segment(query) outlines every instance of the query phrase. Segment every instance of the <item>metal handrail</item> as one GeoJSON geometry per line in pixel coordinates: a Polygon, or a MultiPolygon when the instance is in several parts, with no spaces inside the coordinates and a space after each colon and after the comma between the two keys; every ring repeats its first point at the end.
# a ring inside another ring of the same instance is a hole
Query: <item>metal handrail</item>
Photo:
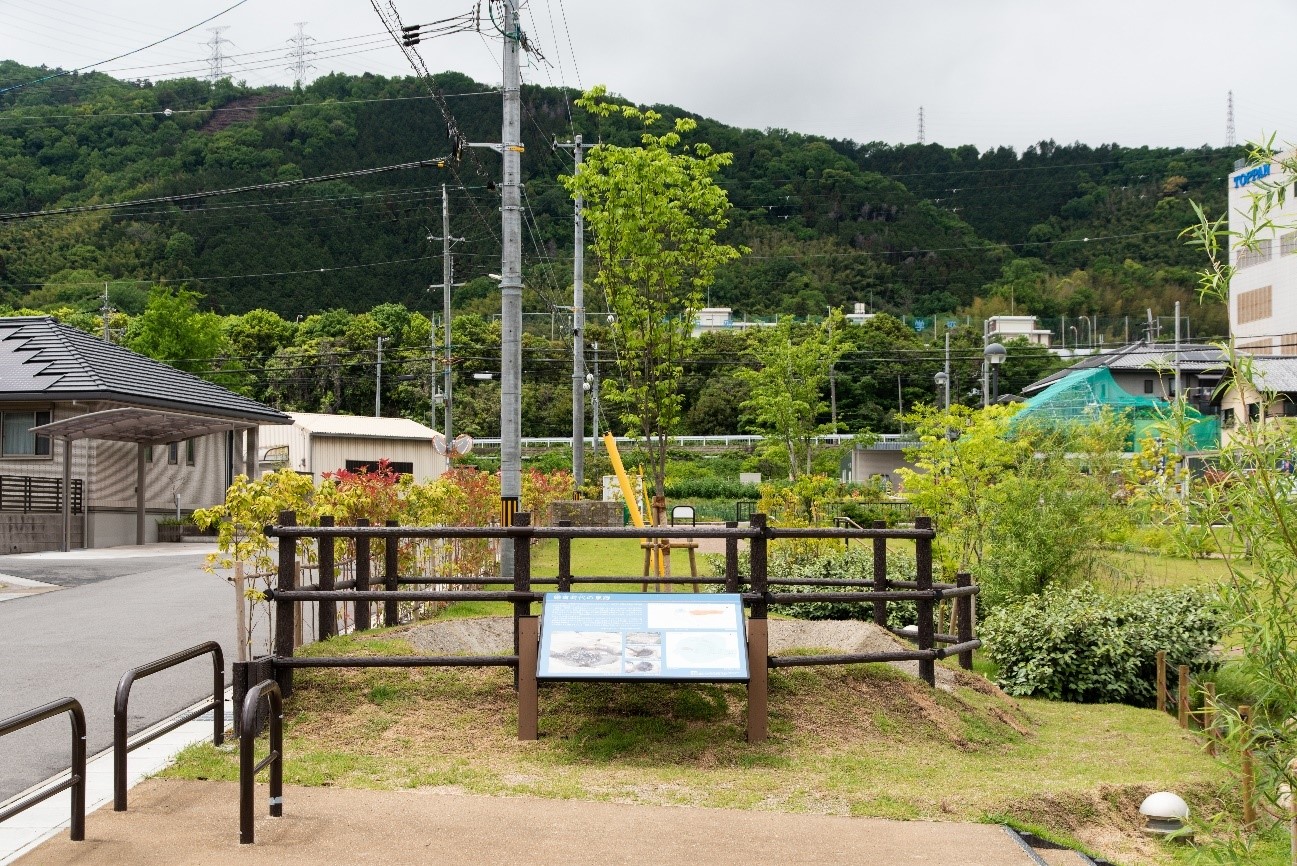
{"type": "Polygon", "coordinates": [[[86,718],[81,704],[75,698],[63,698],[6,719],[0,722],[0,737],[66,712],[70,714],[72,735],[71,752],[71,769],[69,778],[51,787],[34,793],[0,811],[0,823],[71,787],[71,810],[70,837],[72,841],[84,841],[85,835],[86,736],[86,718]]]}
{"type": "Polygon", "coordinates": [[[213,744],[219,746],[224,742],[224,665],[223,652],[219,644],[213,641],[208,641],[128,671],[119,680],[114,705],[114,773],[114,811],[127,811],[127,757],[129,752],[149,743],[210,710],[213,714],[213,744]],[[213,663],[213,695],[211,701],[187,712],[164,726],[132,741],[128,741],[128,705],[131,688],[135,681],[207,654],[211,654],[213,663]]]}
{"type": "Polygon", "coordinates": [[[240,800],[240,844],[254,844],[254,795],[256,774],[266,767],[270,766],[270,817],[282,817],[283,757],[282,724],[283,716],[281,691],[275,680],[265,680],[249,688],[244,700],[240,717],[240,759],[239,778],[240,800]],[[254,763],[254,749],[258,708],[263,694],[271,703],[269,755],[260,762],[254,763]]]}

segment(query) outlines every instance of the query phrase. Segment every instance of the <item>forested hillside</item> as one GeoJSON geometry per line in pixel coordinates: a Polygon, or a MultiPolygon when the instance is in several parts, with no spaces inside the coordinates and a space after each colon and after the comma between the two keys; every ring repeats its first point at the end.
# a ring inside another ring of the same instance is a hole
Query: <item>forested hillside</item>
{"type": "MultiPolygon", "coordinates": [[[[1220,211],[1233,152],[1042,144],[1024,151],[831,141],[781,130],[739,130],[701,118],[696,138],[735,155],[723,179],[734,207],[728,241],[745,244],[752,253],[723,269],[709,300],[748,315],[812,315],[856,301],[895,314],[924,316],[967,309],[980,296],[1043,315],[1129,314],[1149,305],[1192,300],[1192,253],[1175,236],[1190,219],[1190,196],[1220,211]]],[[[15,305],[85,304],[107,281],[146,286],[152,281],[185,282],[217,310],[232,313],[263,307],[291,317],[337,306],[359,311],[389,300],[428,309],[427,285],[440,282],[440,250],[426,239],[440,233],[441,183],[450,187],[458,280],[470,280],[498,267],[498,156],[474,148],[450,168],[420,167],[291,187],[0,222],[0,301],[15,305]]],[[[447,123],[425,84],[409,78],[328,75],[297,92],[195,81],[125,82],[90,73],[0,94],[0,212],[6,215],[250,186],[430,160],[448,155],[447,123]]],[[[550,143],[581,131],[587,141],[633,142],[636,133],[615,120],[595,120],[570,106],[570,92],[524,88],[526,248],[530,311],[545,314],[562,302],[570,271],[570,201],[555,180],[572,162],[550,143]]],[[[490,87],[449,72],[435,80],[455,121],[472,142],[499,139],[499,95],[490,87]]],[[[2,62],[0,87],[39,78],[43,71],[2,62]]],[[[491,289],[481,283],[459,293],[468,310],[491,289]]],[[[682,110],[657,106],[669,118],[682,110]]]]}

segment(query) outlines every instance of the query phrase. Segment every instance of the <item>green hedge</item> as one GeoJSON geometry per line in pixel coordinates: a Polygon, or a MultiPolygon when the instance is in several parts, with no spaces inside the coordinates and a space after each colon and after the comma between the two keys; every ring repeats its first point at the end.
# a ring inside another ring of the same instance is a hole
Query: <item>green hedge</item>
{"type": "Polygon", "coordinates": [[[1057,589],[993,611],[979,626],[979,636],[986,640],[988,653],[999,669],[998,683],[1008,694],[1087,703],[1121,703],[1149,707],[1155,704],[1156,652],[1164,649],[1170,669],[1184,663],[1198,669],[1212,663],[1210,653],[1222,634],[1224,619],[1213,594],[1191,589],[1157,591],[1126,596],[1111,596],[1088,586],[1067,590],[1057,589]]]}
{"type": "Polygon", "coordinates": [[[746,499],[755,500],[760,498],[760,492],[757,485],[742,484],[737,481],[718,477],[704,477],[668,480],[665,486],[665,493],[669,500],[702,499],[726,499],[733,500],[746,499]]]}

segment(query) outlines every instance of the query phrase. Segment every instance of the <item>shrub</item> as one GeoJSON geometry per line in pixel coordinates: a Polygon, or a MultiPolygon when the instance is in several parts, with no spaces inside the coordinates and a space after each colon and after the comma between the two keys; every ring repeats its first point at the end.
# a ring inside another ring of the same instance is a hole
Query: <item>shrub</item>
{"type": "Polygon", "coordinates": [[[759,498],[760,493],[757,485],[742,484],[737,481],[724,478],[703,476],[670,480],[665,484],[665,493],[668,499],[726,499],[733,500],[746,499],[755,500],[759,498]]]}
{"type": "MultiPolygon", "coordinates": [[[[825,586],[788,586],[779,584],[780,578],[873,578],[872,546],[857,543],[853,545],[810,548],[776,547],[771,551],[767,572],[772,591],[804,593],[818,598],[815,602],[769,605],[770,613],[810,620],[872,620],[873,603],[834,601],[832,597],[835,593],[858,592],[860,588],[825,586]]],[[[888,577],[894,580],[915,580],[914,556],[888,552],[888,577]]],[[[895,628],[915,623],[918,619],[913,601],[897,601],[888,604],[888,625],[895,628]]],[[[751,573],[748,551],[740,551],[739,570],[741,574],[751,573]]],[[[712,560],[713,574],[724,576],[724,560],[718,557],[712,560]]]]}
{"type": "Polygon", "coordinates": [[[1214,596],[1199,590],[1158,591],[1126,596],[1109,596],[1087,585],[1068,590],[1054,589],[992,612],[980,625],[980,634],[1000,672],[997,682],[1008,694],[1089,703],[1117,702],[1148,707],[1155,703],[1156,651],[1165,650],[1169,667],[1185,664],[1199,668],[1210,662],[1210,652],[1221,635],[1224,619],[1214,596]]]}

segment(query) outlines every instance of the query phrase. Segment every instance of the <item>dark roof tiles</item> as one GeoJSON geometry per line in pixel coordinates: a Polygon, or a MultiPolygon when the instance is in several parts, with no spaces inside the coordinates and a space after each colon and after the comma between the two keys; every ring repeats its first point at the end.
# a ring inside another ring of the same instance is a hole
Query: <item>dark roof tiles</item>
{"type": "Polygon", "coordinates": [[[271,423],[291,423],[285,414],[188,373],[107,342],[47,317],[0,318],[0,401],[9,402],[39,398],[57,400],[106,400],[271,423]]]}

